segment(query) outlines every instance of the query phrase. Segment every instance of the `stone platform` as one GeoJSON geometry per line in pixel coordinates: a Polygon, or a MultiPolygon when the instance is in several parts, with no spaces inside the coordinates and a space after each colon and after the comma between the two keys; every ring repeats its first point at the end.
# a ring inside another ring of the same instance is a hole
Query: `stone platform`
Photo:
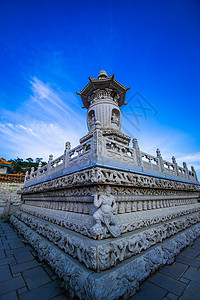
{"type": "Polygon", "coordinates": [[[81,299],[92,299],[96,300],[113,299],[128,299],[134,295],[138,289],[141,282],[165,264],[171,264],[180,251],[192,243],[200,234],[200,205],[199,200],[200,186],[193,166],[190,171],[185,162],[181,168],[176,162],[176,158],[172,157],[172,162],[165,161],[157,148],[157,156],[150,155],[140,150],[137,140],[133,138],[133,147],[129,146],[130,137],[120,132],[121,118],[120,107],[124,104],[127,88],[115,80],[113,75],[109,77],[103,70],[97,79],[91,78],[89,83],[80,93],[84,106],[87,110],[88,134],[80,140],[80,144],[72,150],[68,141],[63,155],[54,160],[51,154],[48,163],[43,167],[39,166],[36,171],[32,169],[30,174],[26,174],[25,184],[21,191],[23,204],[10,219],[13,224],[35,250],[41,258],[45,260],[65,282],[66,288],[70,293],[71,297],[75,296],[81,299]]]}

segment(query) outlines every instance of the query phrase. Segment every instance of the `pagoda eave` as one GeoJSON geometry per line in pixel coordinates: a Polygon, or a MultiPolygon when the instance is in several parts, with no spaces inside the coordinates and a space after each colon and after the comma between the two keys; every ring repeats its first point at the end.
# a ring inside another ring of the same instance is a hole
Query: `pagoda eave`
{"type": "Polygon", "coordinates": [[[118,81],[114,79],[114,75],[112,75],[108,78],[102,79],[100,80],[89,77],[89,82],[85,87],[80,93],[78,93],[81,97],[85,108],[89,108],[90,104],[88,97],[91,96],[94,91],[100,89],[104,89],[108,88],[111,89],[116,90],[120,96],[119,103],[120,108],[124,103],[125,101],[126,91],[130,88],[127,88],[119,83],[118,81]]]}

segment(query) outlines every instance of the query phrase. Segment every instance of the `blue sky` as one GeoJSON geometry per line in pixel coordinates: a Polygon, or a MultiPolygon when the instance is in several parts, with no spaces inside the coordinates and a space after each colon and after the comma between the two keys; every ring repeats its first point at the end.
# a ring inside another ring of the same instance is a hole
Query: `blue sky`
{"type": "Polygon", "coordinates": [[[81,137],[87,133],[86,118],[86,110],[81,109],[81,98],[75,94],[87,84],[88,76],[97,77],[100,70],[105,69],[109,75],[114,73],[117,80],[124,85],[132,87],[127,93],[127,106],[122,107],[123,119],[122,131],[138,139],[140,147],[143,151],[155,154],[156,148],[160,148],[163,158],[169,160],[173,154],[179,162],[186,161],[189,166],[194,165],[199,174],[200,170],[199,110],[200,88],[200,2],[196,0],[169,1],[61,1],[39,0],[30,1],[14,0],[0,0],[0,156],[8,159],[13,158],[42,157],[47,160],[49,153],[53,154],[55,158],[63,153],[66,140],[72,141],[72,147],[77,145],[81,137]]]}

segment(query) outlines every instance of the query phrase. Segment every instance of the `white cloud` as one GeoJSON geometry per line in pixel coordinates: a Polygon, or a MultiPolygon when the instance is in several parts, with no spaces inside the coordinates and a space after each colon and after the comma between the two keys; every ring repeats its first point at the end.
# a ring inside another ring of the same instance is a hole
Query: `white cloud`
{"type": "Polygon", "coordinates": [[[189,170],[193,164],[196,171],[198,177],[200,180],[200,152],[195,151],[197,146],[193,142],[193,137],[187,133],[179,131],[174,128],[165,127],[161,124],[157,124],[156,120],[150,119],[140,121],[139,131],[128,121],[124,118],[123,130],[126,134],[131,135],[132,133],[132,138],[135,137],[138,139],[139,146],[141,151],[148,153],[156,157],[156,149],[159,148],[161,152],[163,159],[168,161],[172,161],[172,156],[175,156],[177,162],[181,167],[183,162],[187,163],[189,170]]]}
{"type": "Polygon", "coordinates": [[[21,157],[25,159],[28,157],[43,157],[46,161],[50,152],[56,157],[63,154],[65,142],[68,140],[76,147],[80,137],[87,133],[85,116],[81,109],[81,102],[78,106],[76,97],[71,93],[63,93],[51,88],[49,84],[45,84],[36,78],[32,78],[31,85],[33,94],[30,97],[18,110],[14,112],[6,110],[3,111],[2,121],[0,124],[0,130],[1,148],[3,149],[5,158],[10,158],[21,157]]]}
{"type": "Polygon", "coordinates": [[[190,163],[194,162],[198,162],[199,161],[200,163],[200,152],[198,152],[193,154],[192,154],[181,157],[179,157],[179,160],[185,161],[189,161],[190,163]]]}

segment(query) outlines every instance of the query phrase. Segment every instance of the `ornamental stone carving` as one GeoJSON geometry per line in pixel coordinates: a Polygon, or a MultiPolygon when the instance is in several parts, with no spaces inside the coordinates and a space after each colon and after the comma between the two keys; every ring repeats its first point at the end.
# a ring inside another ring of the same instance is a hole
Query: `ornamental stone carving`
{"type": "Polygon", "coordinates": [[[113,195],[111,195],[111,189],[108,185],[105,189],[105,193],[98,196],[99,195],[94,195],[94,205],[97,209],[97,210],[93,215],[93,217],[96,223],[92,228],[92,233],[93,231],[95,235],[101,235],[103,232],[103,225],[101,224],[104,224],[113,237],[116,237],[120,235],[120,229],[117,223],[116,219],[113,214],[116,208],[116,204],[115,199],[113,195]]]}

